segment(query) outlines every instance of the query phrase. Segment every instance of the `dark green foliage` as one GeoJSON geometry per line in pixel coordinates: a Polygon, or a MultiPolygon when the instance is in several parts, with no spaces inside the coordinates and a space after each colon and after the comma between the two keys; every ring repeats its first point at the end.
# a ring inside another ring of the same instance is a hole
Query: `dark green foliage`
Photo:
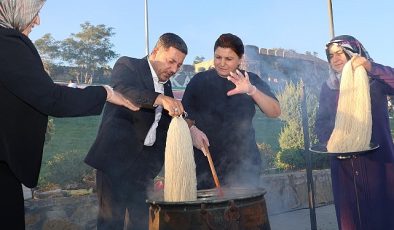
{"type": "Polygon", "coordinates": [[[60,42],[55,40],[50,33],[46,33],[48,34],[44,34],[41,38],[37,39],[34,43],[37,49],[39,50],[41,58],[43,59],[43,62],[48,64],[53,65],[56,63],[60,63],[60,54],[61,56],[60,47],[60,42]]]}
{"type": "Polygon", "coordinates": [[[43,58],[44,64],[50,76],[52,76],[57,80],[67,81],[71,79],[80,84],[82,83],[87,84],[98,83],[103,81],[107,83],[107,79],[100,77],[104,76],[109,69],[108,63],[119,55],[112,50],[113,46],[110,40],[114,34],[112,27],[108,27],[102,24],[100,25],[93,25],[88,22],[81,24],[81,31],[77,33],[73,33],[67,38],[61,41],[56,41],[51,34],[46,34],[41,38],[36,40],[35,44],[40,54],[43,58]],[[67,70],[62,73],[62,69],[67,70]]]}
{"type": "Polygon", "coordinates": [[[303,150],[299,149],[281,149],[276,156],[276,164],[279,169],[284,170],[294,170],[301,169],[305,168],[305,160],[303,156],[303,150]]]}
{"type": "Polygon", "coordinates": [[[329,156],[326,154],[321,154],[311,153],[312,155],[312,168],[315,169],[322,169],[329,168],[330,163],[329,160],[329,156]]]}
{"type": "MultiPolygon", "coordinates": [[[[279,151],[275,159],[276,167],[280,170],[296,170],[305,169],[306,165],[306,160],[305,162],[307,152],[304,151],[306,150],[300,149],[286,149],[279,151]]],[[[329,159],[327,155],[325,154],[317,154],[310,152],[311,156],[312,166],[311,164],[312,169],[322,169],[329,168],[329,159]]]]}
{"type": "MultiPolygon", "coordinates": [[[[310,146],[304,146],[304,137],[302,123],[301,107],[302,97],[302,82],[298,82],[297,85],[291,82],[286,84],[286,86],[282,93],[277,96],[281,106],[282,112],[280,118],[285,124],[279,135],[279,145],[281,150],[278,153],[276,160],[277,167],[281,169],[302,169],[306,166],[301,153],[310,146]]],[[[312,91],[305,87],[307,110],[307,116],[310,144],[316,143],[316,136],[313,131],[314,129],[318,102],[317,97],[312,91]]],[[[328,163],[327,156],[319,156],[319,158],[312,157],[312,166],[317,168],[328,167],[328,163]]]]}
{"type": "Polygon", "coordinates": [[[81,154],[80,152],[73,150],[67,151],[62,153],[56,154],[49,159],[46,163],[45,167],[47,167],[46,173],[42,175],[41,181],[45,184],[57,184],[63,186],[70,184],[77,183],[81,183],[83,178],[87,175],[90,174],[93,169],[84,164],[83,161],[85,154],[81,154]]]}
{"type": "Polygon", "coordinates": [[[265,171],[271,169],[275,167],[275,152],[274,152],[269,144],[261,143],[256,145],[259,147],[260,154],[262,161],[262,169],[265,171]]]}
{"type": "Polygon", "coordinates": [[[264,143],[268,144],[273,151],[275,152],[279,150],[279,146],[278,142],[279,134],[282,128],[283,124],[283,123],[280,119],[274,118],[267,118],[256,106],[256,114],[254,117],[253,122],[253,126],[255,130],[255,135],[257,144],[258,143],[264,143]]]}
{"type": "Polygon", "coordinates": [[[279,145],[281,149],[302,149],[304,144],[302,129],[301,124],[293,121],[286,124],[282,129],[279,135],[279,145]]]}
{"type": "Polygon", "coordinates": [[[193,64],[197,64],[203,62],[205,59],[206,58],[202,56],[200,57],[201,56],[196,56],[193,62],[193,64]]]}
{"type": "Polygon", "coordinates": [[[45,135],[45,144],[49,142],[54,134],[55,132],[55,126],[53,120],[54,119],[48,119],[47,129],[45,135]]]}

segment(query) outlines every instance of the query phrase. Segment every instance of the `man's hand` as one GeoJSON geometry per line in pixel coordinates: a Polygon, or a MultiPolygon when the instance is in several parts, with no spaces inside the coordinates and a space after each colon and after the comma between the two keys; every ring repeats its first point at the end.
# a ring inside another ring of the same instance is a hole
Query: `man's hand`
{"type": "Polygon", "coordinates": [[[170,116],[179,116],[183,114],[184,113],[184,109],[183,106],[180,101],[171,97],[166,96],[162,94],[159,94],[154,103],[157,105],[159,105],[163,106],[164,109],[168,111],[170,116]]]}

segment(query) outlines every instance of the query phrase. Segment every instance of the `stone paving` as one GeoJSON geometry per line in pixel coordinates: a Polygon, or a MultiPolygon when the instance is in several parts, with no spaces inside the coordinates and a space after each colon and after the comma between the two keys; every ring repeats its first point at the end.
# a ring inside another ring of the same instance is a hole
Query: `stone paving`
{"type": "MultiPolygon", "coordinates": [[[[275,215],[269,216],[270,225],[272,230],[310,230],[311,228],[310,216],[310,212],[308,208],[302,209],[287,212],[275,215]]],[[[316,208],[316,225],[318,230],[338,230],[338,228],[335,214],[335,210],[334,205],[327,205],[316,208]]]]}

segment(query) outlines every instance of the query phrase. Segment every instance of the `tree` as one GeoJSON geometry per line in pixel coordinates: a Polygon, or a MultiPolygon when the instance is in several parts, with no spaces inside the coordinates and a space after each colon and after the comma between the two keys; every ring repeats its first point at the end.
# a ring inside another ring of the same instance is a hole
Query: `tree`
{"type": "Polygon", "coordinates": [[[58,59],[60,56],[60,49],[59,51],[60,46],[60,42],[59,42],[54,39],[50,33],[47,33],[42,37],[38,39],[34,42],[35,45],[39,51],[42,58],[48,61],[53,61],[54,59],[58,59]]]}
{"type": "MultiPolygon", "coordinates": [[[[301,161],[303,149],[304,149],[304,138],[303,134],[301,106],[302,94],[302,82],[298,82],[297,84],[291,83],[287,83],[283,92],[277,96],[278,99],[281,106],[282,113],[280,117],[285,123],[279,136],[279,144],[281,149],[277,155],[277,166],[283,169],[294,168],[292,169],[302,168],[304,165],[304,161],[301,161]]],[[[311,89],[305,87],[306,100],[310,139],[311,144],[316,143],[317,139],[313,131],[314,129],[318,103],[317,97],[311,89]]],[[[313,158],[313,165],[318,168],[325,168],[328,164],[328,160],[327,156],[323,155],[321,156],[317,156],[313,158]]]]}
{"type": "Polygon", "coordinates": [[[46,69],[48,73],[51,73],[55,66],[61,64],[61,59],[60,61],[61,55],[60,46],[60,42],[55,40],[49,32],[42,37],[36,40],[34,43],[38,50],[43,61],[45,69],[46,69]]]}
{"type": "Polygon", "coordinates": [[[200,57],[201,56],[196,56],[193,62],[193,64],[197,64],[203,62],[205,59],[206,58],[202,56],[200,57]]]}
{"type": "Polygon", "coordinates": [[[110,38],[114,35],[113,28],[102,25],[93,26],[88,21],[81,25],[82,31],[76,34],[71,34],[69,37],[62,41],[56,41],[51,34],[46,34],[34,42],[44,62],[44,66],[48,71],[52,77],[57,74],[63,76],[71,75],[79,83],[92,83],[96,74],[103,74],[103,72],[109,69],[108,62],[119,56],[112,49],[113,45],[110,41],[110,38]],[[64,64],[68,65],[65,68],[64,64]]]}
{"type": "Polygon", "coordinates": [[[98,68],[107,68],[109,61],[119,56],[119,55],[112,50],[113,45],[110,41],[110,39],[114,34],[112,27],[107,27],[103,24],[95,26],[86,21],[85,23],[81,24],[82,31],[76,34],[73,34],[61,42],[61,46],[62,50],[61,55],[62,59],[72,65],[77,66],[77,73],[76,77],[78,82],[88,83],[86,84],[92,83],[95,76],[95,73],[98,68]]]}
{"type": "MultiPolygon", "coordinates": [[[[282,113],[281,114],[280,119],[284,121],[286,125],[282,130],[279,138],[279,142],[281,149],[304,148],[304,141],[302,129],[301,105],[302,91],[302,83],[300,82],[296,84],[292,83],[287,83],[283,92],[277,96],[278,99],[281,106],[282,113]]],[[[312,91],[307,88],[305,88],[307,107],[308,119],[310,138],[312,143],[316,141],[316,137],[313,132],[314,128],[315,120],[317,109],[317,97],[312,91]]]]}

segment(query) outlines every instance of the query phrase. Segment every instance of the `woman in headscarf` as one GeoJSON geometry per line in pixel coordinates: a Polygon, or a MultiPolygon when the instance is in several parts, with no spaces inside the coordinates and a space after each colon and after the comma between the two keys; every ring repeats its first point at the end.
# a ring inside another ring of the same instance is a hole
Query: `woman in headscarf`
{"type": "Polygon", "coordinates": [[[373,61],[361,43],[353,37],[348,35],[334,37],[326,46],[327,59],[330,65],[330,78],[322,85],[316,124],[316,133],[321,143],[327,143],[334,128],[337,109],[342,70],[345,64],[350,60],[354,69],[359,66],[363,66],[366,70],[369,78],[370,94],[371,99],[372,133],[371,142],[380,146],[376,149],[347,159],[339,159],[335,156],[331,156],[331,176],[334,201],[339,229],[347,230],[360,229],[394,229],[394,148],[390,128],[387,101],[387,96],[394,94],[394,68],[378,64],[373,61]]]}
{"type": "Polygon", "coordinates": [[[44,3],[44,0],[0,0],[0,109],[0,225],[9,229],[25,229],[24,214],[24,201],[21,183],[31,188],[37,185],[47,124],[48,116],[65,117],[96,115],[100,114],[106,101],[126,107],[133,110],[139,109],[128,100],[108,86],[98,86],[81,89],[55,85],[44,69],[43,64],[37,51],[31,40],[27,37],[34,26],[39,25],[40,19],[38,14],[44,3]]]}

